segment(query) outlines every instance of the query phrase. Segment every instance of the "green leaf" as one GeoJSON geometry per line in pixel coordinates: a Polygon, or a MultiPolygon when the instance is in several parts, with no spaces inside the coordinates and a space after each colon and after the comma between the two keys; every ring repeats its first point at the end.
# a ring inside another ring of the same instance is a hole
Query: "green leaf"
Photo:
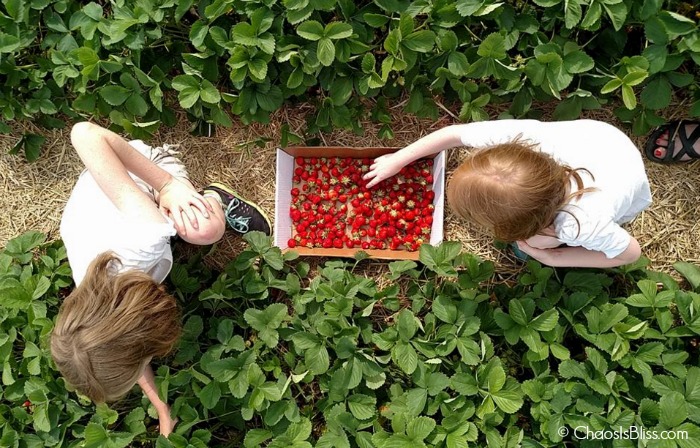
{"type": "Polygon", "coordinates": [[[218,104],[221,98],[218,89],[208,80],[204,79],[202,81],[200,95],[201,99],[205,102],[211,104],[218,104]]]}
{"type": "Polygon", "coordinates": [[[462,53],[456,52],[451,52],[448,57],[448,70],[454,75],[458,77],[464,76],[468,73],[470,65],[468,61],[466,56],[462,53]]]}
{"type": "Polygon", "coordinates": [[[219,17],[229,12],[233,7],[231,0],[216,0],[204,8],[204,16],[208,19],[210,23],[219,17]]]}
{"type": "Polygon", "coordinates": [[[317,375],[320,375],[328,371],[330,364],[328,351],[324,345],[317,345],[305,351],[305,363],[310,372],[317,375]]]}
{"type": "Polygon", "coordinates": [[[418,326],[416,322],[416,319],[412,312],[407,309],[402,309],[399,313],[397,317],[397,327],[399,336],[403,341],[408,342],[415,334],[417,330],[418,326]]]}
{"type": "Polygon", "coordinates": [[[376,60],[373,54],[371,53],[367,53],[363,56],[361,65],[363,73],[369,73],[373,72],[375,68],[376,60]]]}
{"type": "Polygon", "coordinates": [[[694,21],[689,18],[675,12],[669,11],[663,11],[659,16],[669,34],[674,38],[677,36],[688,34],[696,30],[697,26],[694,21]]]}
{"type": "Polygon", "coordinates": [[[135,116],[140,117],[145,116],[149,109],[148,103],[137,93],[132,93],[125,102],[125,106],[128,111],[135,116]]]}
{"type": "Polygon", "coordinates": [[[505,412],[511,414],[517,412],[522,406],[524,402],[522,396],[515,391],[507,390],[502,390],[491,394],[491,397],[498,408],[499,408],[505,412]]]}
{"type": "Polygon", "coordinates": [[[384,40],[383,46],[389,53],[393,55],[397,55],[400,51],[400,45],[401,37],[399,29],[392,29],[384,40]]]}
{"type": "Polygon", "coordinates": [[[191,42],[194,47],[201,50],[204,45],[204,41],[207,36],[209,32],[209,26],[201,19],[194,22],[190,28],[189,37],[191,42]]]}
{"type": "Polygon", "coordinates": [[[267,93],[258,92],[256,95],[256,99],[260,107],[264,110],[269,112],[273,112],[281,106],[283,102],[283,98],[281,90],[276,86],[272,86],[267,93]]]}
{"type": "Polygon", "coordinates": [[[212,381],[202,388],[199,394],[200,401],[202,405],[205,409],[212,409],[216,406],[219,401],[221,397],[221,391],[219,385],[216,381],[212,381]]]}
{"type": "Polygon", "coordinates": [[[28,10],[28,2],[21,0],[4,0],[3,3],[7,11],[14,21],[18,23],[24,21],[26,14],[28,10]]]}
{"type": "Polygon", "coordinates": [[[0,54],[5,53],[12,53],[20,47],[21,43],[20,39],[15,36],[1,32],[0,33],[0,54]]]}
{"type": "Polygon", "coordinates": [[[253,328],[257,330],[262,330],[266,328],[273,329],[278,328],[287,316],[287,306],[281,303],[277,303],[268,306],[265,310],[258,310],[250,308],[245,311],[244,316],[247,323],[253,328]]]}
{"type": "Polygon", "coordinates": [[[663,344],[656,342],[650,342],[652,343],[647,343],[639,347],[634,356],[641,361],[654,363],[659,361],[660,357],[664,350],[663,344]]]}
{"type": "Polygon", "coordinates": [[[179,91],[186,89],[197,89],[198,91],[200,85],[198,80],[194,76],[190,75],[180,75],[173,78],[172,83],[173,88],[179,91]]]}
{"type": "Polygon", "coordinates": [[[526,326],[531,316],[525,309],[520,301],[516,299],[509,301],[509,307],[508,312],[510,316],[517,324],[522,326],[526,326]]]}
{"type": "MultiPolygon", "coordinates": [[[[410,420],[407,426],[406,432],[413,442],[419,442],[427,438],[436,426],[436,422],[431,418],[424,416],[420,416],[410,420]]],[[[411,448],[416,445],[410,444],[411,448]]]]}
{"type": "Polygon", "coordinates": [[[640,17],[642,20],[646,20],[653,16],[657,15],[663,4],[663,0],[644,0],[640,10],[640,17]]]}
{"type": "Polygon", "coordinates": [[[670,393],[663,395],[659,401],[660,415],[659,421],[669,428],[674,428],[686,420],[688,413],[685,400],[682,394],[678,392],[670,392],[670,393]]]}
{"type": "Polygon", "coordinates": [[[566,28],[571,29],[575,27],[581,20],[582,16],[582,9],[581,5],[578,0],[564,0],[565,6],[565,24],[566,28]]]}
{"type": "Polygon", "coordinates": [[[692,285],[693,289],[697,289],[700,285],[700,267],[690,263],[686,262],[677,262],[673,264],[674,269],[677,271],[692,285]]]}
{"type": "Polygon", "coordinates": [[[547,8],[555,6],[561,3],[563,1],[561,0],[533,0],[534,3],[539,6],[547,8]]]}
{"type": "Polygon", "coordinates": [[[502,59],[506,57],[506,50],[504,37],[497,33],[492,33],[485,38],[479,46],[477,53],[479,56],[496,59],[502,59]]]}
{"type": "MultiPolygon", "coordinates": [[[[268,68],[268,63],[264,59],[260,58],[254,58],[248,61],[248,68],[250,72],[251,76],[259,80],[265,80],[267,76],[268,68]]],[[[303,81],[303,72],[301,72],[302,78],[303,81]]]]}
{"type": "Polygon", "coordinates": [[[19,282],[14,281],[12,287],[7,285],[11,282],[6,280],[1,288],[0,286],[0,295],[2,298],[2,302],[3,306],[12,309],[20,309],[24,310],[28,309],[32,299],[32,294],[19,284],[19,282]]]}
{"type": "Polygon", "coordinates": [[[622,84],[629,86],[634,86],[639,84],[645,80],[648,76],[648,72],[644,71],[634,71],[629,73],[622,78],[622,84]]]}
{"type": "Polygon", "coordinates": [[[623,26],[627,17],[628,12],[627,7],[624,2],[620,2],[613,4],[606,2],[602,2],[602,5],[611,21],[615,30],[615,31],[619,31],[623,26]]]}
{"type": "Polygon", "coordinates": [[[392,350],[392,358],[394,361],[405,373],[410,374],[416,370],[418,362],[418,358],[417,353],[413,347],[409,342],[398,341],[392,350]]]}
{"type": "Polygon", "coordinates": [[[422,30],[411,33],[402,40],[402,44],[411,50],[422,53],[430,52],[434,47],[436,39],[435,33],[429,30],[422,30]]]}
{"type": "Polygon", "coordinates": [[[335,46],[332,41],[332,40],[326,37],[322,37],[318,42],[317,51],[317,56],[319,61],[322,65],[326,66],[330,66],[333,62],[335,58],[335,46]]]}
{"type": "Polygon", "coordinates": [[[553,330],[556,327],[559,315],[557,309],[551,309],[538,316],[530,322],[529,327],[533,329],[541,332],[545,332],[553,330]]]}
{"type": "Polygon", "coordinates": [[[618,78],[615,78],[610,81],[604,85],[601,89],[601,94],[606,94],[611,92],[622,86],[622,80],[618,78]]]}
{"type": "Polygon", "coordinates": [[[670,104],[672,97],[672,88],[669,82],[662,76],[657,76],[646,85],[640,96],[641,103],[649,109],[658,110],[666,108],[670,104]]]}
{"type": "Polygon", "coordinates": [[[194,76],[188,75],[179,75],[174,78],[172,82],[172,87],[179,91],[178,98],[180,105],[184,108],[190,108],[200,99],[200,83],[194,76]]]}
{"type": "Polygon", "coordinates": [[[131,91],[121,86],[113,85],[109,85],[99,89],[99,94],[109,105],[114,106],[118,106],[122,104],[130,97],[131,91]]]}
{"type": "Polygon", "coordinates": [[[245,436],[244,443],[244,448],[256,448],[265,442],[269,439],[273,437],[273,433],[269,430],[265,429],[260,429],[256,428],[247,431],[245,436]]]}
{"type": "MultiPolygon", "coordinates": [[[[294,442],[300,442],[308,439],[311,434],[312,426],[310,420],[303,418],[301,421],[290,424],[290,425],[285,432],[285,435],[290,438],[294,442]]],[[[292,445],[293,447],[306,448],[307,446],[310,448],[310,445],[292,445]]]]}
{"type": "Polygon", "coordinates": [[[595,64],[593,59],[584,52],[582,51],[573,51],[573,52],[566,54],[563,59],[564,67],[567,72],[577,74],[586,72],[594,68],[595,64]]]}
{"type": "Polygon", "coordinates": [[[85,448],[95,448],[102,447],[106,445],[108,441],[107,433],[104,427],[95,423],[91,423],[86,426],[84,433],[85,437],[85,448]]]}
{"type": "Polygon", "coordinates": [[[449,323],[455,323],[457,316],[457,307],[449,297],[443,296],[441,295],[434,300],[432,304],[432,311],[438,319],[444,322],[449,323]]]}
{"type": "Polygon", "coordinates": [[[492,395],[502,389],[506,380],[506,375],[499,358],[493,357],[483,368],[479,374],[479,382],[481,388],[488,390],[492,395]]]}
{"type": "Polygon", "coordinates": [[[347,401],[348,407],[353,416],[359,420],[367,420],[375,416],[376,410],[376,399],[377,398],[361,394],[355,394],[348,397],[347,401]]]}
{"type": "Polygon", "coordinates": [[[623,84],[622,87],[622,92],[623,102],[627,109],[631,110],[635,108],[637,104],[636,96],[633,90],[629,85],[623,84]]]}
{"type": "Polygon", "coordinates": [[[353,29],[351,25],[347,23],[341,22],[332,22],[325,26],[325,29],[323,33],[325,37],[336,40],[340,39],[344,39],[350,37],[353,33],[353,29]]]}
{"type": "Polygon", "coordinates": [[[481,8],[484,3],[484,0],[456,0],[455,4],[457,12],[463,17],[468,17],[473,15],[481,8]]]}
{"type": "Polygon", "coordinates": [[[314,20],[310,20],[304,22],[297,27],[297,34],[305,39],[313,41],[317,41],[324,37],[324,28],[322,24],[314,20]]]}

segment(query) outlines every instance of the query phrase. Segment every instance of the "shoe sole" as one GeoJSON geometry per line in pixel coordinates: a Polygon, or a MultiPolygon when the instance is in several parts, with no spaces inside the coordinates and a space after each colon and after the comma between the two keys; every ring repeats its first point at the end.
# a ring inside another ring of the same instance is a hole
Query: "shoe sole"
{"type": "Polygon", "coordinates": [[[270,234],[272,234],[273,226],[272,228],[272,223],[268,215],[259,207],[254,203],[248,200],[241,195],[240,195],[235,191],[223,184],[214,182],[208,185],[219,189],[238,198],[243,200],[250,206],[259,212],[263,217],[266,221],[270,229],[270,234]]]}

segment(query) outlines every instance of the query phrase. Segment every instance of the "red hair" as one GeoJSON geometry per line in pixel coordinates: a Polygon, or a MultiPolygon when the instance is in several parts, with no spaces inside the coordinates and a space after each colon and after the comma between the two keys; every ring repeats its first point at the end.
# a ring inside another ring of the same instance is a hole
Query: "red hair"
{"type": "Polygon", "coordinates": [[[510,142],[474,150],[452,174],[447,191],[448,202],[453,210],[461,217],[486,227],[496,238],[506,241],[524,240],[538,234],[552,224],[556,215],[573,197],[577,198],[592,189],[583,188],[583,182],[578,171],[558,162],[551,156],[538,150],[536,145],[517,138],[510,142]],[[567,194],[572,178],[578,189],[571,194],[567,194]]]}

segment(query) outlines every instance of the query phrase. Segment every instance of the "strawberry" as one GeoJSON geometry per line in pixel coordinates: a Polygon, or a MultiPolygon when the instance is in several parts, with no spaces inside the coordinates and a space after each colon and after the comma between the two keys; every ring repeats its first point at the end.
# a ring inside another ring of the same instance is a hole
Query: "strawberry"
{"type": "Polygon", "coordinates": [[[367,188],[367,182],[361,178],[368,170],[371,159],[333,158],[303,158],[297,157],[292,179],[290,214],[294,232],[288,247],[360,248],[369,249],[416,250],[429,235],[433,220],[434,207],[432,203],[435,195],[428,184],[432,182],[432,160],[419,160],[401,169],[399,174],[382,182],[371,190],[367,188]]]}

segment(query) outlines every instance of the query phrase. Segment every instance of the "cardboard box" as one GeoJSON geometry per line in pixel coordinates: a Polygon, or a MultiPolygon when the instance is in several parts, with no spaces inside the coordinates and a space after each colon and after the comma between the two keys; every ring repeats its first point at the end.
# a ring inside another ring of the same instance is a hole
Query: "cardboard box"
{"type": "MultiPolygon", "coordinates": [[[[276,189],[274,235],[274,243],[284,251],[289,250],[287,243],[293,234],[293,228],[289,212],[292,198],[291,193],[295,157],[323,157],[328,158],[337,157],[368,158],[373,159],[382,155],[394,152],[401,148],[359,148],[337,147],[290,147],[285,149],[277,148],[276,175],[276,189]]],[[[445,172],[446,161],[444,151],[434,156],[432,189],[435,193],[433,221],[430,237],[430,244],[437,245],[443,241],[444,210],[445,172]]],[[[304,256],[351,257],[360,249],[340,249],[310,248],[297,246],[293,250],[304,256]]],[[[392,260],[408,259],[418,260],[418,251],[392,250],[365,250],[372,258],[392,260]]]]}

